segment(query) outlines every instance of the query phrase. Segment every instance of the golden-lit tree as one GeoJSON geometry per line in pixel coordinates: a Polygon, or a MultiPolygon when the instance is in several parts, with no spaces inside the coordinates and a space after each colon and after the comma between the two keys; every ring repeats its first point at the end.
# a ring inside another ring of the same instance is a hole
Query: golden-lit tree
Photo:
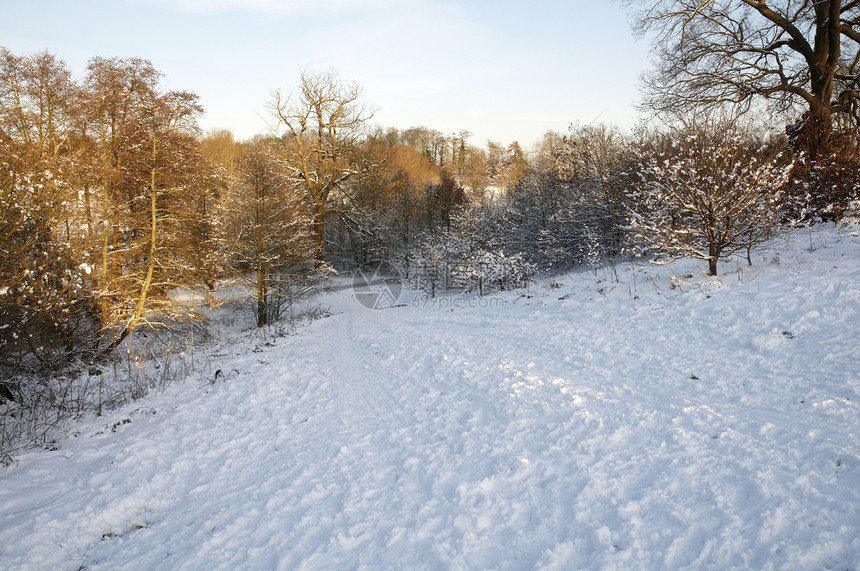
{"type": "Polygon", "coordinates": [[[71,360],[82,345],[87,345],[95,333],[91,293],[85,283],[87,266],[81,266],[78,256],[81,247],[75,215],[76,192],[72,185],[79,160],[71,135],[75,128],[77,87],[64,63],[45,52],[21,58],[0,47],[0,366],[13,370],[43,366],[55,367],[71,360]]]}
{"type": "Polygon", "coordinates": [[[99,241],[100,259],[92,261],[97,268],[98,292],[101,299],[101,321],[103,330],[116,333],[109,347],[113,350],[140,325],[154,327],[172,320],[194,317],[193,311],[175,301],[170,294],[173,289],[195,287],[207,280],[210,268],[205,257],[208,221],[191,195],[201,192],[203,158],[199,150],[196,121],[202,110],[194,93],[161,90],[160,74],[148,61],[135,58],[94,58],[89,64],[86,84],[88,118],[96,152],[94,172],[101,190],[100,216],[103,228],[99,241]]]}

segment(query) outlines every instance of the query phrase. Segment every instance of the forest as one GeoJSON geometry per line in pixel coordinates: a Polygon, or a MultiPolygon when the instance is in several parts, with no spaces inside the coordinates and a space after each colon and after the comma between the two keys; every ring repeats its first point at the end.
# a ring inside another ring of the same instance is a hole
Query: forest
{"type": "Polygon", "coordinates": [[[224,290],[243,291],[240,303],[260,328],[276,325],[327,286],[331,277],[367,267],[383,267],[406,285],[434,295],[450,289],[484,295],[525,286],[533,277],[632,259],[669,260],[684,256],[702,260],[710,275],[718,275],[723,261],[736,255],[752,263],[749,252],[787,227],[837,221],[860,214],[860,3],[835,1],[812,3],[743,1],[701,4],[690,0],[630,3],[640,30],[655,38],[655,65],[646,78],[642,123],[632,130],[602,124],[572,125],[567,133],[548,132],[534,148],[523,149],[518,142],[473,142],[467,129],[445,134],[425,125],[400,130],[377,125],[360,87],[334,71],[307,71],[265,103],[278,130],[238,142],[228,130],[200,130],[204,105],[193,92],[166,90],[156,64],[143,59],[92,57],[83,76],[75,77],[58,53],[16,54],[0,48],[0,401],[26,406],[31,415],[2,414],[1,453],[23,434],[35,441],[55,421],[141,397],[168,375],[148,373],[125,389],[107,394],[106,371],[164,353],[183,353],[206,336],[204,308],[225,303],[224,290]]]}

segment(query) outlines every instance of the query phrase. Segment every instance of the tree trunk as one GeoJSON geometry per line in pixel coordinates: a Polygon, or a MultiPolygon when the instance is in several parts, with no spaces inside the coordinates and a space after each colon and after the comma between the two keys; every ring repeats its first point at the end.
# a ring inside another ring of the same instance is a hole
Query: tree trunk
{"type": "MultiPolygon", "coordinates": [[[[708,245],[708,253],[709,275],[713,276],[717,276],[717,264],[721,249],[717,243],[716,243],[714,238],[710,238],[708,245]]],[[[713,232],[710,228],[708,232],[710,236],[713,232]]]]}
{"type": "Polygon", "coordinates": [[[814,64],[810,66],[810,89],[813,99],[809,101],[809,116],[804,126],[808,153],[813,160],[823,148],[832,130],[832,112],[831,103],[833,99],[834,78],[841,55],[840,33],[839,29],[841,5],[839,1],[816,2],[814,7],[816,21],[813,51],[814,64]]]}
{"type": "Polygon", "coordinates": [[[107,174],[105,178],[103,193],[103,205],[102,222],[103,226],[101,259],[102,263],[101,274],[100,292],[101,298],[99,321],[99,325],[100,331],[104,331],[110,321],[109,317],[110,309],[109,293],[110,285],[110,274],[111,270],[110,265],[111,226],[112,222],[110,214],[110,187],[107,181],[107,174]]]}
{"type": "Polygon", "coordinates": [[[325,251],[324,253],[325,237],[325,215],[322,205],[316,205],[314,209],[313,224],[313,232],[314,242],[317,250],[316,255],[316,259],[320,262],[324,261],[325,251]]]}
{"type": "Polygon", "coordinates": [[[260,265],[257,272],[257,327],[263,327],[268,324],[268,318],[266,294],[266,270],[260,265]]]}

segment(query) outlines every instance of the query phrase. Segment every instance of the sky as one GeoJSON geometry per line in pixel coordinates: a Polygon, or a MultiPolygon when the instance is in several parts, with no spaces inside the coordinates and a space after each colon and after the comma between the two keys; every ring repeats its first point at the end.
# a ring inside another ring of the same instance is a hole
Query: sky
{"type": "Polygon", "coordinates": [[[147,58],[163,75],[164,87],[196,92],[206,111],[200,122],[202,129],[227,128],[241,140],[277,127],[267,108],[277,90],[287,94],[295,90],[302,70],[317,72],[335,71],[342,80],[361,86],[363,103],[374,112],[370,125],[403,129],[420,125],[448,134],[469,131],[471,144],[482,146],[489,140],[507,145],[516,140],[527,149],[550,130],[565,133],[571,125],[599,122],[626,127],[636,123],[640,76],[647,68],[649,45],[631,33],[628,14],[616,2],[581,0],[555,1],[483,0],[0,0],[0,44],[19,56],[47,50],[65,61],[78,79],[84,77],[88,60],[94,56],[147,58]]]}

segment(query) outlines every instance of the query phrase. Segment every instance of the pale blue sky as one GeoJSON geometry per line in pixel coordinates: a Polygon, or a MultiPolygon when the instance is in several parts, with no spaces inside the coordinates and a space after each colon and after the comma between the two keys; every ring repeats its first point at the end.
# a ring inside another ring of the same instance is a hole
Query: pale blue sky
{"type": "Polygon", "coordinates": [[[401,129],[422,125],[448,134],[467,129],[473,133],[470,143],[484,146],[489,139],[507,144],[517,139],[526,149],[550,129],[565,132],[571,123],[587,124],[594,120],[628,126],[635,122],[638,78],[647,65],[648,45],[633,38],[626,13],[614,2],[602,1],[322,0],[0,0],[0,43],[19,56],[47,49],[65,61],[80,79],[92,56],[143,57],[165,74],[165,86],[197,92],[206,110],[202,128],[229,128],[241,139],[266,131],[271,120],[265,108],[276,90],[292,91],[302,69],[338,71],[342,78],[362,86],[364,103],[377,110],[372,123],[401,129]]]}

